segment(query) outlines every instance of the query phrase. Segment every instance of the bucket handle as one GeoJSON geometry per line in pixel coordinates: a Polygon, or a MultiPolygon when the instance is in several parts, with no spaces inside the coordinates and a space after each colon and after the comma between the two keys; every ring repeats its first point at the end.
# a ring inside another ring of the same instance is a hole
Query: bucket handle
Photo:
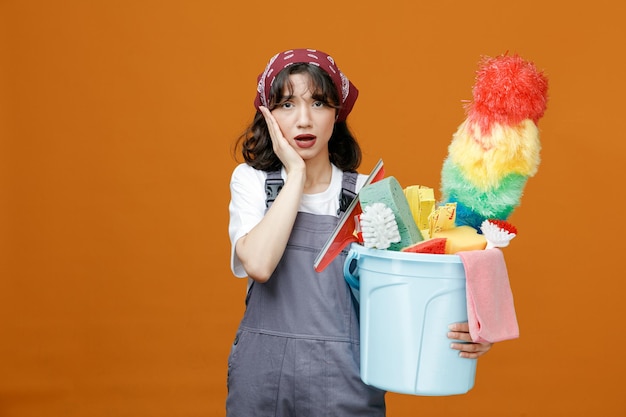
{"type": "Polygon", "coordinates": [[[343,270],[345,279],[349,286],[354,290],[359,290],[360,284],[359,282],[358,267],[359,254],[355,250],[350,250],[345,260],[343,270]]]}

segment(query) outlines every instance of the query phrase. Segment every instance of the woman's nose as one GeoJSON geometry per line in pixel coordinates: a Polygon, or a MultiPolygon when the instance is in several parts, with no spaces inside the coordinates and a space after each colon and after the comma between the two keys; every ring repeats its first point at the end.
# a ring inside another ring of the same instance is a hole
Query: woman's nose
{"type": "Polygon", "coordinates": [[[297,125],[299,127],[307,127],[311,125],[311,111],[309,107],[307,106],[300,106],[298,114],[297,125]]]}

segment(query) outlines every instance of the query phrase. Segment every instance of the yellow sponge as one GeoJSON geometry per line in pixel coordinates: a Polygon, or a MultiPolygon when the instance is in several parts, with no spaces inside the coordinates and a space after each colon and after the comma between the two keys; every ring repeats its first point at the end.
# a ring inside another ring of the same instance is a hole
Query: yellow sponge
{"type": "Polygon", "coordinates": [[[429,187],[418,185],[408,186],[403,190],[406,197],[415,222],[422,235],[429,235],[429,230],[430,226],[429,221],[429,217],[435,208],[435,199],[433,189],[429,187]]]}
{"type": "Polygon", "coordinates": [[[485,249],[487,243],[484,235],[478,233],[473,227],[464,225],[445,230],[439,231],[433,233],[433,238],[446,238],[446,254],[453,254],[461,251],[480,250],[485,249]]]}

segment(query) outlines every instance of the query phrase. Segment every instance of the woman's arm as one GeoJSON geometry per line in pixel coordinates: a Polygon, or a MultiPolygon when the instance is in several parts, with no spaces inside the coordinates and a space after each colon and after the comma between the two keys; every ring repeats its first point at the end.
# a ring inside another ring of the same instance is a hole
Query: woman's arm
{"type": "Polygon", "coordinates": [[[249,277],[258,282],[266,282],[271,276],[283,254],[293,227],[301,199],[305,176],[293,171],[288,177],[278,196],[260,222],[247,234],[238,239],[235,248],[236,254],[249,277]]]}
{"type": "Polygon", "coordinates": [[[287,172],[287,179],[278,196],[262,219],[249,233],[238,240],[235,247],[236,253],[249,277],[258,282],[265,282],[269,279],[283,255],[300,205],[306,179],[306,168],[305,163],[284,137],[275,119],[265,107],[259,108],[264,115],[272,141],[274,151],[281,161],[287,172]]]}

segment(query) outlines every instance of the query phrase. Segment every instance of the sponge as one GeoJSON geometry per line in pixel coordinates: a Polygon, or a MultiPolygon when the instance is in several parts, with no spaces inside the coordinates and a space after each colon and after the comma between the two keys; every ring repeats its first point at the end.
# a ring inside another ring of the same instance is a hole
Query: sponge
{"type": "Polygon", "coordinates": [[[476,229],[468,225],[464,225],[433,233],[433,238],[447,238],[445,254],[454,254],[461,251],[482,250],[486,248],[487,242],[485,236],[478,233],[476,229]]]}
{"type": "Polygon", "coordinates": [[[434,238],[426,240],[417,243],[413,245],[402,249],[402,252],[417,253],[442,254],[446,254],[446,248],[447,238],[434,238]]]}
{"type": "Polygon", "coordinates": [[[408,186],[403,190],[406,197],[414,219],[420,231],[425,238],[429,233],[429,217],[434,210],[436,202],[433,189],[429,187],[418,185],[408,186]]]}
{"type": "Polygon", "coordinates": [[[382,203],[391,209],[394,214],[400,236],[400,241],[396,243],[390,243],[389,250],[399,251],[403,248],[424,240],[416,224],[407,200],[402,188],[395,177],[391,176],[364,187],[359,191],[358,196],[360,204],[364,211],[367,207],[376,203],[382,203]]]}

